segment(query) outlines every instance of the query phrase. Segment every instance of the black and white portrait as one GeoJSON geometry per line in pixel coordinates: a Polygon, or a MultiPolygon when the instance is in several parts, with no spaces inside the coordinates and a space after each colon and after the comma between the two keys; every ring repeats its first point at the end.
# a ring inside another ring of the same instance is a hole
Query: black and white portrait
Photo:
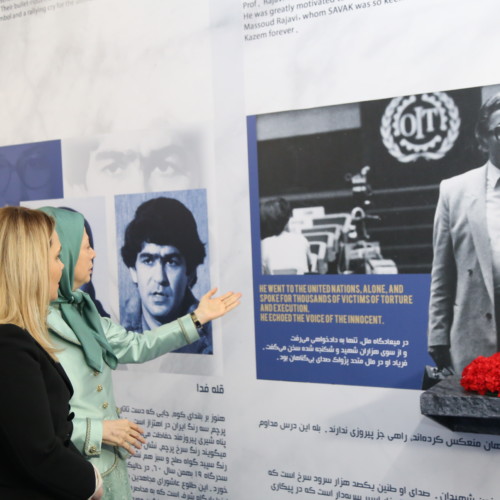
{"type": "MultiPolygon", "coordinates": [[[[194,310],[198,306],[199,297],[209,289],[207,211],[205,190],[190,190],[149,194],[124,195],[116,197],[117,246],[119,253],[120,321],[127,330],[142,332],[172,321],[194,310]]],[[[199,340],[174,352],[197,354],[213,354],[212,329],[208,326],[202,332],[199,340]]]]}
{"type": "Polygon", "coordinates": [[[164,125],[163,127],[147,130],[115,133],[87,138],[67,139],[62,142],[62,151],[65,195],[74,196],[117,194],[174,190],[181,190],[204,187],[203,175],[206,158],[203,154],[203,130],[194,128],[186,129],[164,125]]]}

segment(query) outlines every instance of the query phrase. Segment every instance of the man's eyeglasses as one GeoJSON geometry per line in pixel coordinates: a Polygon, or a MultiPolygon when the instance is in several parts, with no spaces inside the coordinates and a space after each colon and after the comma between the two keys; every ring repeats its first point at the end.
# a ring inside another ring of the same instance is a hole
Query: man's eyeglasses
{"type": "Polygon", "coordinates": [[[493,135],[499,142],[500,140],[500,125],[498,126],[497,126],[493,129],[489,130],[488,133],[493,135]]]}

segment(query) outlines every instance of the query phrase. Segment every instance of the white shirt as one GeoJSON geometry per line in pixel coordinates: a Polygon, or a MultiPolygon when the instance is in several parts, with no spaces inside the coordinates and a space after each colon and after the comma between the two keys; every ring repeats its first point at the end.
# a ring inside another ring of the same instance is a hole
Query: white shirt
{"type": "Polygon", "coordinates": [[[492,257],[494,287],[496,296],[500,296],[500,181],[500,169],[495,166],[488,160],[487,167],[486,194],[486,216],[487,228],[490,242],[492,257]]]}
{"type": "Polygon", "coordinates": [[[279,235],[266,238],[261,241],[261,251],[263,274],[273,274],[277,271],[282,270],[296,270],[296,274],[303,274],[309,271],[308,260],[309,244],[306,238],[301,234],[284,231],[279,235]]]}

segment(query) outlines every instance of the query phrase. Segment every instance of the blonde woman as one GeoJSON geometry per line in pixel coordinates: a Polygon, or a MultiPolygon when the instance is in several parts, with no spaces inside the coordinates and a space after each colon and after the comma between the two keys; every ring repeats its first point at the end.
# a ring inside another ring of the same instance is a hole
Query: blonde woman
{"type": "Polygon", "coordinates": [[[0,440],[2,447],[0,458],[0,498],[12,500],[87,500],[99,500],[102,495],[101,478],[92,465],[81,456],[71,443],[72,416],[68,415],[72,386],[57,359],[57,352],[50,342],[46,322],[49,302],[57,297],[60,278],[64,267],[59,257],[61,247],[53,219],[42,212],[21,207],[0,207],[0,400],[3,404],[0,413],[0,440]]]}

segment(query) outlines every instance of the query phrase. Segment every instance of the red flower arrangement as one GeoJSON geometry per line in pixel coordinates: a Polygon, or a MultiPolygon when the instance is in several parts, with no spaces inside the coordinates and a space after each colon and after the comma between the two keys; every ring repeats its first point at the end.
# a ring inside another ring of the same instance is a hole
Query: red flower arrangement
{"type": "Polygon", "coordinates": [[[475,359],[468,365],[463,370],[460,383],[465,390],[476,392],[481,395],[488,395],[500,397],[500,352],[488,357],[480,356],[475,359]]]}

